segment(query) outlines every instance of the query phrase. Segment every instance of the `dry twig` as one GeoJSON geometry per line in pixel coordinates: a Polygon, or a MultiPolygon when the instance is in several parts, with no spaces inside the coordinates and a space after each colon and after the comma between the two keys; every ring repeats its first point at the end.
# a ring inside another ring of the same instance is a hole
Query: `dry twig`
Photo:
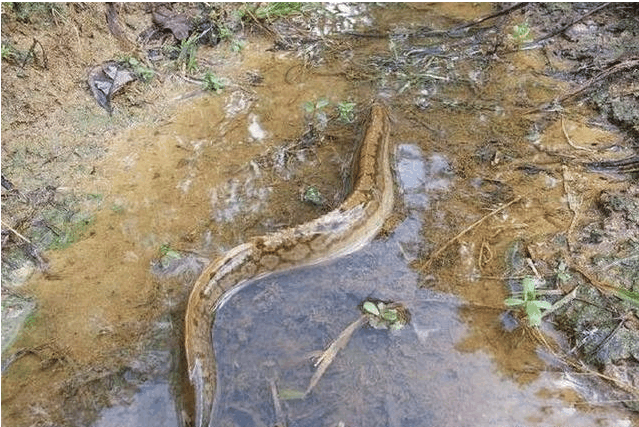
{"type": "Polygon", "coordinates": [[[555,31],[540,38],[532,42],[531,45],[533,45],[562,33],[569,28],[575,24],[581,21],[587,17],[606,7],[612,3],[608,3],[604,3],[590,11],[579,17],[555,31]]]}
{"type": "Polygon", "coordinates": [[[345,347],[353,333],[366,322],[367,316],[362,315],[355,321],[345,328],[338,338],[332,342],[330,346],[324,351],[314,365],[318,368],[312,377],[309,385],[304,395],[308,395],[317,384],[334,359],[338,352],[345,347]]]}

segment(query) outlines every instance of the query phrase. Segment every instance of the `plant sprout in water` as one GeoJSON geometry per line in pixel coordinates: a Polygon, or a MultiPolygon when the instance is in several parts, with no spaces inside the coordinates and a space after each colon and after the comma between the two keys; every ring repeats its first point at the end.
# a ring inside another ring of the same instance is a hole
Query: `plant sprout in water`
{"type": "Polygon", "coordinates": [[[523,307],[527,315],[530,326],[537,327],[541,325],[542,314],[541,309],[547,310],[551,308],[551,304],[549,302],[541,300],[537,300],[536,289],[537,280],[533,277],[527,276],[522,281],[523,292],[522,293],[522,298],[508,298],[503,302],[510,307],[523,307]]]}
{"type": "Polygon", "coordinates": [[[381,301],[366,300],[361,306],[361,310],[367,317],[368,324],[376,329],[386,329],[397,330],[402,328],[410,321],[410,314],[404,306],[398,303],[392,303],[381,301]]]}

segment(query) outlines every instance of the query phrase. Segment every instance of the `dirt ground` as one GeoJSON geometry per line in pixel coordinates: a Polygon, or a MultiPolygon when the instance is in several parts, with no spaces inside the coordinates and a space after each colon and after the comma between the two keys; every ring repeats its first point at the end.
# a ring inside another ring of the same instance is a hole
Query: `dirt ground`
{"type": "MultiPolygon", "coordinates": [[[[473,331],[458,347],[461,351],[487,350],[505,374],[525,383],[538,375],[551,357],[558,369],[571,369],[592,377],[591,391],[605,396],[603,404],[591,396],[571,395],[565,399],[604,407],[607,401],[623,401],[625,410],[636,410],[639,385],[639,216],[639,144],[639,15],[635,6],[613,5],[606,8],[579,4],[531,4],[479,22],[500,8],[490,4],[463,4],[362,6],[353,13],[337,8],[331,13],[264,11],[264,5],[151,4],[2,4],[2,420],[9,425],[89,425],[102,408],[127,401],[141,382],[155,375],[170,375],[184,424],[188,424],[191,403],[181,353],[181,324],[189,289],[204,264],[247,238],[308,221],[335,207],[344,196],[353,144],[370,99],[383,94],[393,115],[393,140],[418,142],[425,153],[444,153],[450,160],[456,186],[425,213],[424,246],[418,248],[414,268],[421,273],[423,286],[458,295],[468,303],[461,315],[473,331]],[[538,297],[553,305],[541,328],[531,327],[524,310],[506,310],[504,299],[522,296],[522,278],[537,278],[538,297]],[[107,61],[132,80],[120,88],[105,72],[107,61]],[[141,358],[149,349],[165,352],[169,362],[141,358]],[[309,203],[309,188],[322,195],[320,201],[309,203]],[[93,95],[107,84],[101,105],[93,95]],[[347,102],[355,103],[351,122],[347,102]]],[[[399,205],[393,220],[403,216],[399,205]]]]}

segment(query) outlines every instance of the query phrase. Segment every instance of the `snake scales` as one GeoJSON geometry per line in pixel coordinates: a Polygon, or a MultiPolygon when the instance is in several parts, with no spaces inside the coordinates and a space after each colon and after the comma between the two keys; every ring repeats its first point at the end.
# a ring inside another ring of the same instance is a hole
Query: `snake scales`
{"type": "Polygon", "coordinates": [[[354,160],[352,192],[339,207],[323,216],[301,225],[264,236],[253,238],[248,242],[238,246],[208,265],[197,280],[190,294],[185,321],[185,345],[189,376],[195,395],[195,425],[198,427],[215,424],[211,418],[216,388],[216,366],[211,331],[216,311],[222,303],[249,281],[279,271],[315,264],[351,253],[361,248],[373,239],[392,210],[393,204],[393,184],[390,166],[390,122],[387,110],[380,103],[373,103],[364,136],[354,160]]]}

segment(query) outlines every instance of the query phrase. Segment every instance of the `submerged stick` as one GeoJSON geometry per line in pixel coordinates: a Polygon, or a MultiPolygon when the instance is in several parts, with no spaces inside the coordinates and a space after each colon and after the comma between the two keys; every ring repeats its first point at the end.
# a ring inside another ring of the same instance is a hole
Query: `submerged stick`
{"type": "Polygon", "coordinates": [[[345,347],[350,339],[353,333],[366,322],[367,317],[364,314],[355,321],[345,328],[343,332],[330,345],[319,358],[315,364],[318,368],[312,377],[309,386],[305,392],[305,396],[308,395],[317,384],[332,362],[339,351],[345,347]]]}

